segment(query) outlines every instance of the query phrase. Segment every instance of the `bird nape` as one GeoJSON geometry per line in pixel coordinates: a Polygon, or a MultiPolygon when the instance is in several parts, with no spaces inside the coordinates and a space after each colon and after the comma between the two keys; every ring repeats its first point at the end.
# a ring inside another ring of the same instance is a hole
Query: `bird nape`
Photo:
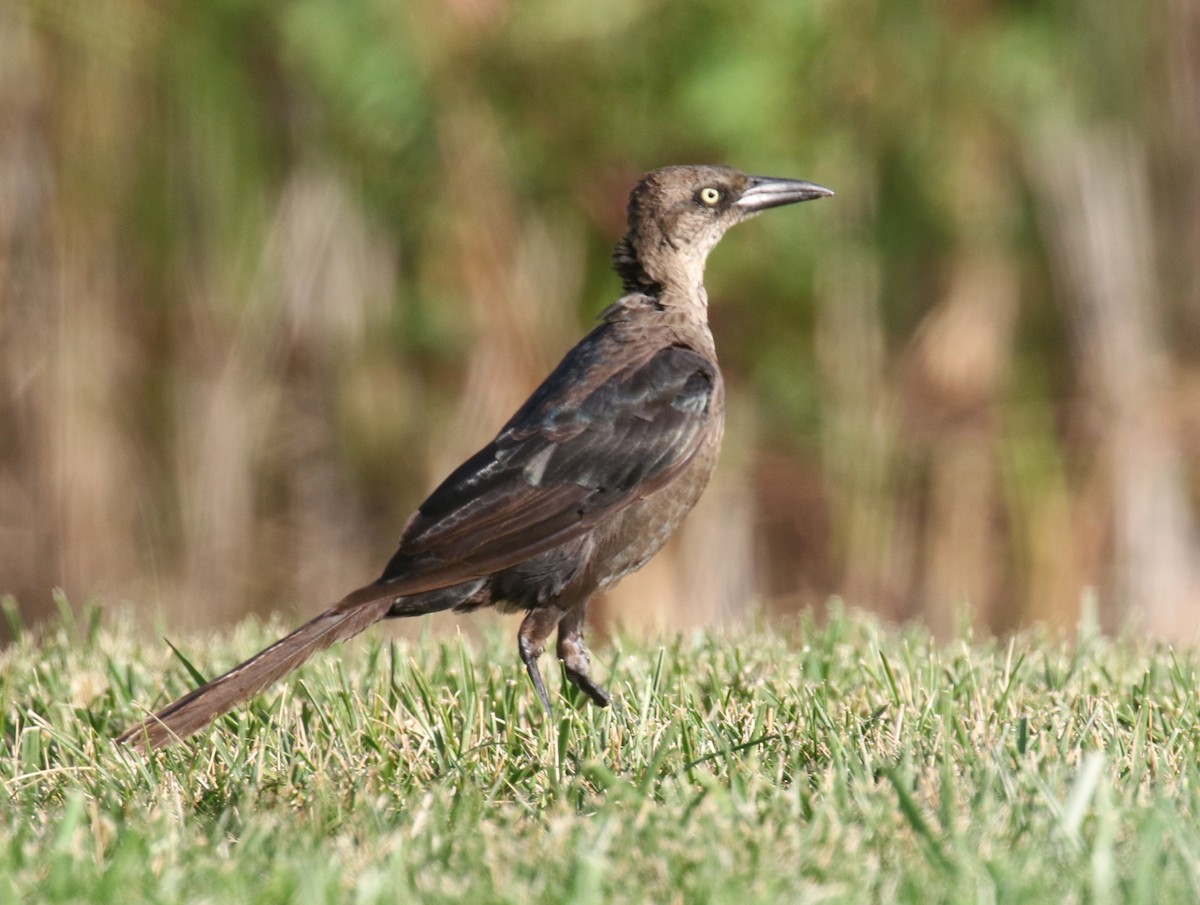
{"type": "Polygon", "coordinates": [[[583,638],[586,610],[592,596],[645,564],[667,540],[699,498],[714,468],[723,432],[724,391],[708,321],[703,275],[706,257],[728,228],[763,210],[834,194],[826,188],[803,181],[750,176],[722,166],[674,166],[650,172],[635,186],[628,204],[628,228],[612,256],[625,291],[510,419],[491,442],[452,473],[409,518],[397,550],[382,575],[244,663],[156,712],[118,737],[145,751],[186,738],[298,667],[313,654],[384,619],[493,606],[526,613],[518,633],[518,651],[544,709],[551,706],[537,661],[555,629],[557,653],[569,680],[601,707],[610,699],[592,677],[583,638]]]}

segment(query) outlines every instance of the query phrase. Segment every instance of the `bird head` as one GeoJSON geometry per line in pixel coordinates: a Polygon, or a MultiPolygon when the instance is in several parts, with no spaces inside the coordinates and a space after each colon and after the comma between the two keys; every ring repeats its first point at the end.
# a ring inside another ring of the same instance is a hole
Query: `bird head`
{"type": "Polygon", "coordinates": [[[706,258],[726,231],[732,226],[768,208],[834,195],[831,190],[805,181],[748,175],[725,166],[672,166],[647,173],[632,191],[628,207],[628,231],[614,252],[613,262],[628,291],[657,292],[668,286],[688,287],[702,280],[706,258]]]}

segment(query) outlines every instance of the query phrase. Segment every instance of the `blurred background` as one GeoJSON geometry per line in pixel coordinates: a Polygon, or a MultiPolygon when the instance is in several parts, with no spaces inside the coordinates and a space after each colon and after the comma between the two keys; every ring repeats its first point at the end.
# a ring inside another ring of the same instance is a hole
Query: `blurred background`
{"type": "Polygon", "coordinates": [[[383,569],[408,514],[457,461],[481,446],[620,289],[607,261],[639,173],[668,163],[724,162],[754,173],[810,179],[836,189],[837,198],[770,213],[730,234],[708,263],[711,313],[730,392],[727,443],[715,483],[672,546],[601,605],[600,622],[651,632],[822,608],[831,597],[948,633],[965,619],[982,630],[1074,625],[1089,594],[1103,622],[1186,640],[1200,627],[1200,10],[1195,0],[1095,4],[1053,0],[760,0],[752,4],[650,0],[216,0],[201,4],[121,0],[0,0],[0,593],[14,596],[28,619],[52,611],[54,587],[74,602],[136,607],[148,626],[216,627],[249,611],[311,615],[383,569]]]}

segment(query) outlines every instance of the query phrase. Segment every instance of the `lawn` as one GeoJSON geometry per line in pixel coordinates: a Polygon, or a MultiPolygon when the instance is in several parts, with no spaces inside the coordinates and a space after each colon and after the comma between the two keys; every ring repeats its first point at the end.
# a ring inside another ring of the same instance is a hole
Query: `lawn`
{"type": "MultiPolygon", "coordinates": [[[[648,643],[619,640],[596,649],[597,671],[616,693],[610,710],[559,698],[554,721],[542,717],[507,630],[485,638],[397,642],[378,631],[318,658],[293,678],[190,742],[146,759],[109,741],[148,704],[160,704],[193,683],[182,662],[126,619],[87,615],[21,634],[0,656],[0,807],[0,902],[344,902],[747,903],[760,902],[1195,902],[1200,896],[1198,657],[1134,640],[1110,640],[1086,629],[1063,642],[1037,634],[999,641],[964,636],[948,644],[835,607],[823,623],[705,633],[648,643]]],[[[171,639],[201,671],[214,674],[275,637],[281,626],[249,622],[224,635],[171,639]]]]}

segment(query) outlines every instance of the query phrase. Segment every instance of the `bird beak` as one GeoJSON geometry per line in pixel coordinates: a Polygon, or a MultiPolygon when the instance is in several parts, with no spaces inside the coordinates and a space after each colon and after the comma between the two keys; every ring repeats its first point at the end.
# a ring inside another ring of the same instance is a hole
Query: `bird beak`
{"type": "Polygon", "coordinates": [[[769,208],[835,195],[832,190],[809,182],[777,178],[751,176],[749,186],[735,202],[736,206],[749,213],[755,213],[769,208]]]}

